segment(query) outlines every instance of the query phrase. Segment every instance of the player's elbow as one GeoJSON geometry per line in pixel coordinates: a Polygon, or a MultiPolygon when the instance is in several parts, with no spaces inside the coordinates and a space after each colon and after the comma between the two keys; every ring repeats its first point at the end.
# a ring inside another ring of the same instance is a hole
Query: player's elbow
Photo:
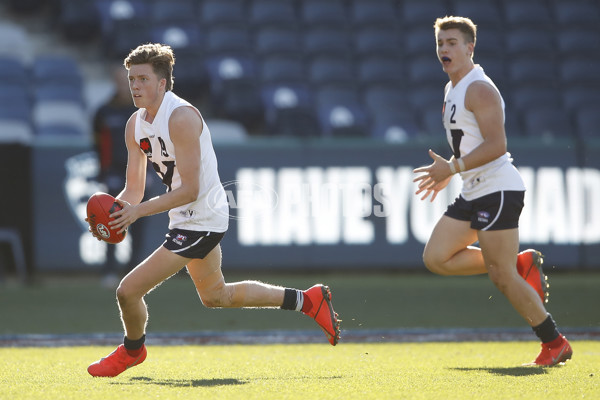
{"type": "Polygon", "coordinates": [[[183,189],[181,194],[183,203],[186,204],[194,202],[198,199],[199,193],[199,185],[197,184],[193,184],[189,185],[186,185],[181,188],[183,189]]]}

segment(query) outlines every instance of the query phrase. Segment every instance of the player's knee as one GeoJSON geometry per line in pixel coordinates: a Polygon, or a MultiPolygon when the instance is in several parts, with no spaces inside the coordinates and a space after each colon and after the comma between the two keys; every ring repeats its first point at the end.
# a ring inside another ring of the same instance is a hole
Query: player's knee
{"type": "Polygon", "coordinates": [[[492,282],[500,291],[500,292],[505,293],[506,289],[510,284],[511,276],[503,271],[495,265],[487,265],[488,275],[489,278],[492,282]]]}
{"type": "Polygon", "coordinates": [[[116,290],[116,296],[118,303],[122,306],[126,305],[133,302],[138,301],[142,297],[136,289],[130,285],[128,285],[126,281],[122,281],[119,285],[116,290]]]}
{"type": "Polygon", "coordinates": [[[423,256],[423,260],[424,264],[429,271],[436,274],[443,275],[448,275],[447,271],[445,270],[443,261],[438,257],[434,254],[430,252],[424,252],[423,256]]]}

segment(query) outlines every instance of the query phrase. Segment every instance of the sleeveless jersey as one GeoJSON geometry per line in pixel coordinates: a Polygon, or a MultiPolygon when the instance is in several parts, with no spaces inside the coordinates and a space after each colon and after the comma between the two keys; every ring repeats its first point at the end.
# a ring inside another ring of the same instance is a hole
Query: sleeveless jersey
{"type": "MultiPolygon", "coordinates": [[[[500,95],[503,113],[505,104],[496,86],[479,65],[475,65],[473,69],[459,81],[454,88],[451,81],[446,85],[443,112],[443,122],[448,141],[456,159],[467,155],[484,141],[473,113],[465,108],[465,98],[467,89],[472,82],[479,81],[484,81],[490,84],[500,95]]],[[[511,153],[507,153],[484,165],[460,173],[463,183],[461,194],[466,200],[472,200],[494,192],[510,190],[519,191],[525,190],[525,186],[521,176],[512,163],[511,153]]]]}
{"type": "Polygon", "coordinates": [[[143,117],[146,113],[146,109],[140,109],[137,114],[135,125],[135,140],[146,155],[160,178],[167,187],[167,192],[175,189],[181,186],[181,178],[178,171],[173,142],[171,141],[169,129],[169,120],[172,113],[176,108],[185,106],[194,108],[202,120],[203,128],[200,138],[201,157],[199,194],[196,201],[169,210],[169,229],[177,228],[198,231],[226,232],[228,225],[229,212],[226,195],[218,174],[216,157],[212,144],[210,131],[199,112],[196,108],[170,91],[167,91],[152,124],[145,121],[143,117]]]}

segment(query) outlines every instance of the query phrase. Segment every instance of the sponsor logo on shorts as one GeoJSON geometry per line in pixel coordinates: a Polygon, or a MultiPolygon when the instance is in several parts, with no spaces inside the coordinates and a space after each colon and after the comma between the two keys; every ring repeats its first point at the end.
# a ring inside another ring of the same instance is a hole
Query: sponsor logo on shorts
{"type": "Polygon", "coordinates": [[[175,243],[181,246],[183,245],[183,241],[184,243],[187,239],[187,236],[180,234],[178,234],[171,240],[175,243]]]}
{"type": "Polygon", "coordinates": [[[479,222],[485,223],[489,223],[490,214],[488,212],[484,211],[479,211],[477,214],[477,218],[479,222]]]}

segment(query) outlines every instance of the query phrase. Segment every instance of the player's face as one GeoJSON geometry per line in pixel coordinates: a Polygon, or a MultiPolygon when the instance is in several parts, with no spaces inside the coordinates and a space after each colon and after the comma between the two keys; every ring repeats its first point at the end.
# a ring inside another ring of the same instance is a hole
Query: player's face
{"type": "Polygon", "coordinates": [[[137,65],[131,65],[131,66],[128,72],[129,86],[135,106],[139,108],[151,108],[154,106],[159,106],[162,99],[161,93],[164,92],[165,79],[159,79],[150,64],[141,64],[137,65]]]}
{"type": "Polygon", "coordinates": [[[457,29],[449,29],[447,30],[439,30],[436,37],[437,43],[437,52],[438,58],[443,66],[443,70],[450,75],[459,74],[471,68],[472,64],[471,53],[472,55],[474,47],[473,43],[467,43],[462,33],[457,29]]]}

